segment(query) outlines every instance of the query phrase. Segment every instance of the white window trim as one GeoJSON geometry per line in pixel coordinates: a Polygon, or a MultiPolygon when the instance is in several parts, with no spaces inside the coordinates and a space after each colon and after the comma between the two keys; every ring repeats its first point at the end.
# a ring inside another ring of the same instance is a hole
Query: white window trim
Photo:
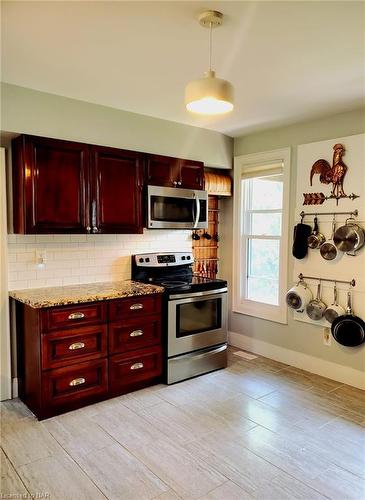
{"type": "Polygon", "coordinates": [[[233,235],[233,287],[232,308],[234,312],[256,317],[280,323],[287,324],[287,307],[285,301],[285,294],[287,286],[288,264],[289,225],[290,165],[290,147],[281,149],[239,156],[234,158],[234,212],[233,235]],[[250,173],[267,173],[275,163],[282,165],[283,171],[283,197],[282,220],[282,231],[280,252],[279,275],[279,306],[266,304],[242,298],[241,291],[242,262],[246,257],[246,249],[242,248],[242,209],[241,178],[250,173]]]}

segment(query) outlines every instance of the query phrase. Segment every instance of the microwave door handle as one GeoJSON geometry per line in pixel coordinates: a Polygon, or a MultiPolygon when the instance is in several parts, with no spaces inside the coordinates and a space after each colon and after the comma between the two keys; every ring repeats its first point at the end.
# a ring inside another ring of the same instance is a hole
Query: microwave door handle
{"type": "Polygon", "coordinates": [[[200,216],[200,201],[198,197],[197,198],[196,193],[194,193],[194,197],[196,206],[196,212],[195,217],[194,224],[193,228],[197,228],[199,222],[200,216]]]}

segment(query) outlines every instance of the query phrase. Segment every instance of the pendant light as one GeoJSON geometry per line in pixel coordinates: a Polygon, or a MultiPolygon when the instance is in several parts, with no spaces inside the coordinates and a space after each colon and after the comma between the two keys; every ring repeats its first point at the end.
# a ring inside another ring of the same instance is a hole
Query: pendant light
{"type": "Polygon", "coordinates": [[[187,110],[194,113],[205,115],[218,115],[230,112],[233,108],[233,87],[230,82],[215,77],[215,73],[212,69],[212,29],[221,25],[223,20],[223,14],[217,11],[210,10],[202,13],[199,17],[199,23],[204,27],[209,28],[209,68],[204,77],[188,83],[185,90],[185,102],[187,110]]]}

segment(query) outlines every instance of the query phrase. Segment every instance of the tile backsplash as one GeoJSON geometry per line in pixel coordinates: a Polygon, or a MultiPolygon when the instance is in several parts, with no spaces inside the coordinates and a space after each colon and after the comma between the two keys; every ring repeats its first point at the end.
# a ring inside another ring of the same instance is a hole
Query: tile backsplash
{"type": "Polygon", "coordinates": [[[137,253],[164,251],[191,251],[191,231],[171,230],[145,230],[143,234],[129,235],[21,235],[8,234],[8,248],[9,290],[74,284],[127,279],[131,279],[131,255],[137,253]],[[46,261],[44,267],[36,263],[36,251],[45,253],[46,261]]]}

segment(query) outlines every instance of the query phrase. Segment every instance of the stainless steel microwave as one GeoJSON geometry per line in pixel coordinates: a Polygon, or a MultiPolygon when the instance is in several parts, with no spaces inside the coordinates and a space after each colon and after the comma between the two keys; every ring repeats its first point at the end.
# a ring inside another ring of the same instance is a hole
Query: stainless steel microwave
{"type": "Polygon", "coordinates": [[[199,229],[208,227],[208,195],[207,191],[176,188],[172,188],[149,185],[147,189],[147,227],[150,229],[199,229]]]}

